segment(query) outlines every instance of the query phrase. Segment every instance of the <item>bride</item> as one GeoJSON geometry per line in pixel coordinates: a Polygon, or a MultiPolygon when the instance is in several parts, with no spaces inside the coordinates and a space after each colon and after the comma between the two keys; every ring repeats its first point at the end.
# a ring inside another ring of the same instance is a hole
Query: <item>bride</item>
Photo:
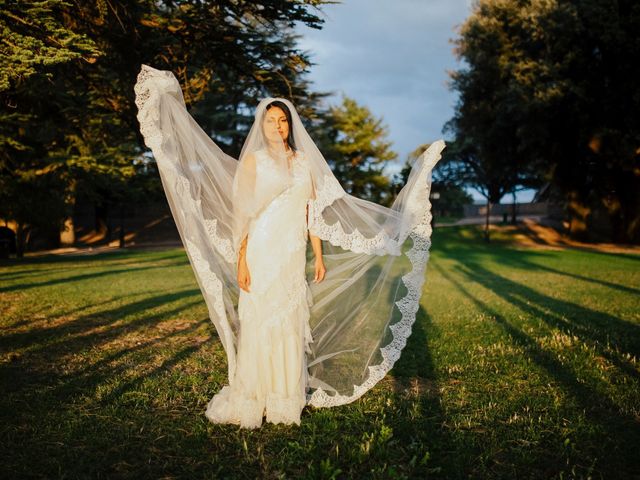
{"type": "MultiPolygon", "coordinates": [[[[224,389],[209,402],[206,414],[209,419],[218,423],[238,423],[245,427],[260,426],[265,410],[267,422],[300,423],[300,412],[306,403],[306,370],[304,346],[311,341],[308,323],[309,309],[307,302],[308,285],[305,278],[306,252],[306,207],[312,191],[311,177],[302,153],[295,150],[295,141],[289,127],[291,116],[288,106],[277,100],[265,104],[261,122],[262,133],[261,142],[251,148],[236,172],[234,198],[234,220],[243,219],[240,208],[254,192],[262,188],[260,183],[270,176],[288,186],[257,214],[253,216],[239,249],[238,262],[238,283],[241,290],[238,305],[240,328],[238,340],[235,382],[224,389]]],[[[326,270],[322,259],[320,238],[310,235],[316,259],[314,281],[322,281],[326,270]]]]}
{"type": "Polygon", "coordinates": [[[303,406],[328,407],[351,403],[371,388],[392,368],[407,340],[419,305],[430,244],[430,202],[431,170],[439,159],[445,142],[436,141],[416,160],[406,184],[390,208],[353,197],[344,191],[304,127],[292,103],[284,98],[265,98],[257,106],[253,124],[237,160],[225,154],[187,112],[178,80],[172,73],[142,65],[135,88],[141,132],[156,161],[170,208],[209,312],[227,356],[228,382],[208,403],[205,414],[214,423],[234,423],[245,428],[257,428],[264,422],[298,424],[303,406]],[[313,271],[313,281],[307,282],[306,271],[313,271]],[[308,242],[312,245],[313,258],[307,256],[308,242]]]}

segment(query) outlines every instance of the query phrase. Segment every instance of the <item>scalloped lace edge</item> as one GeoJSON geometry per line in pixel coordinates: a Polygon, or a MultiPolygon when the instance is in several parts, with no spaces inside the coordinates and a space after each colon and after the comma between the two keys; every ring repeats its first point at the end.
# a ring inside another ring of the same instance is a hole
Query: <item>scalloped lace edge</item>
{"type": "MultiPolygon", "coordinates": [[[[410,230],[409,235],[413,242],[412,248],[405,253],[412,265],[412,270],[401,277],[408,293],[395,303],[401,313],[401,320],[389,326],[393,337],[392,341],[380,349],[383,359],[380,364],[368,367],[369,374],[363,383],[354,386],[352,395],[329,394],[320,387],[307,396],[307,403],[315,407],[333,407],[351,403],[360,397],[386,376],[400,356],[412,331],[419,305],[431,243],[431,205],[428,194],[429,189],[426,178],[421,178],[422,188],[417,188],[407,200],[407,207],[418,220],[410,230]],[[422,209],[419,201],[420,197],[428,199],[422,209]]],[[[390,247],[390,245],[381,245],[377,242],[387,242],[384,238],[364,239],[357,238],[363,235],[356,230],[350,235],[343,237],[334,230],[341,229],[339,222],[330,226],[324,225],[332,231],[331,236],[340,242],[337,246],[358,244],[376,250],[390,247]]],[[[432,165],[441,157],[434,150],[426,160],[432,165]]],[[[334,193],[329,187],[328,194],[329,199],[334,193]]],[[[313,220],[318,220],[319,214],[316,210],[313,220]]],[[[424,172],[425,177],[430,174],[431,168],[424,172]]],[[[327,201],[321,199],[317,202],[321,205],[327,201]]],[[[325,193],[320,191],[318,198],[325,193]]],[[[325,222],[320,218],[319,222],[325,222]]]]}
{"type": "MultiPolygon", "coordinates": [[[[152,95],[154,71],[144,64],[138,75],[134,90],[136,96],[135,101],[138,111],[137,118],[140,124],[140,129],[146,144],[152,151],[157,162],[168,168],[167,172],[174,176],[176,192],[183,200],[190,210],[180,212],[185,218],[189,214],[198,215],[203,218],[200,208],[200,200],[195,200],[191,194],[190,181],[180,173],[162,148],[163,136],[158,124],[158,95],[152,95]]],[[[220,319],[225,338],[235,338],[228,323],[222,295],[223,288],[222,281],[211,269],[209,261],[205,259],[197,245],[189,238],[184,237],[185,249],[186,249],[208,298],[213,299],[213,309],[220,319]]],[[[231,243],[218,236],[216,230],[217,222],[214,218],[208,222],[205,218],[205,229],[217,251],[229,262],[235,262],[231,243]]],[[[229,363],[229,372],[233,372],[235,366],[233,358],[229,363]]]]}

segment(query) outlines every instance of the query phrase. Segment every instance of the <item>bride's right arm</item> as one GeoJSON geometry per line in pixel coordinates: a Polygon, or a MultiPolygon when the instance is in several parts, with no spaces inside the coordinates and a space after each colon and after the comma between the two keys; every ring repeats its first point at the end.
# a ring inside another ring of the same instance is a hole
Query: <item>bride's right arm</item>
{"type": "Polygon", "coordinates": [[[246,260],[246,250],[248,238],[248,235],[244,237],[244,238],[240,245],[238,259],[238,283],[241,288],[249,293],[250,282],[251,284],[250,274],[246,260]]]}
{"type": "Polygon", "coordinates": [[[248,234],[247,236],[246,234],[243,240],[240,245],[239,254],[239,260],[242,259],[244,259],[246,255],[246,250],[248,238],[248,234]]]}

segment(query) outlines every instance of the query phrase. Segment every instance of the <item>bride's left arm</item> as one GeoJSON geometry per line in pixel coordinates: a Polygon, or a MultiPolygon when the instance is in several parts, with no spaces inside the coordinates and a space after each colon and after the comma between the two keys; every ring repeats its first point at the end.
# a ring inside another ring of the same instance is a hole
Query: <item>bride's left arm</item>
{"type": "MultiPolygon", "coordinates": [[[[326,268],[323,261],[322,252],[322,242],[320,238],[314,235],[309,232],[309,236],[312,246],[313,251],[315,256],[315,268],[314,283],[319,283],[324,279],[326,272],[326,268]]],[[[308,208],[309,208],[307,204],[307,221],[308,219],[308,208]]]]}

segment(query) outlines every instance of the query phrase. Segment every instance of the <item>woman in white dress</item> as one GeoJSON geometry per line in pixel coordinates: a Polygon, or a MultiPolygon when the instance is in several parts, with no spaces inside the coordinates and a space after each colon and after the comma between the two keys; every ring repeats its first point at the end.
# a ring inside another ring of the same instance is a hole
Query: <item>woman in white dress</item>
{"type": "MultiPolygon", "coordinates": [[[[206,414],[211,421],[218,423],[235,423],[247,428],[260,427],[265,413],[267,422],[293,424],[300,424],[300,413],[306,403],[307,371],[305,351],[309,351],[310,336],[308,299],[311,295],[305,276],[307,237],[307,205],[312,193],[311,176],[302,153],[296,151],[290,128],[291,115],[287,106],[282,102],[274,101],[267,105],[262,123],[263,133],[268,142],[267,146],[248,155],[245,163],[254,171],[257,182],[264,176],[272,175],[277,167],[276,157],[281,154],[284,145],[288,172],[293,180],[290,186],[276,197],[250,224],[248,235],[244,237],[239,250],[238,267],[238,282],[240,289],[238,308],[240,323],[237,352],[236,380],[232,386],[225,386],[209,403],[206,414]]],[[[312,234],[311,241],[316,260],[314,282],[323,281],[326,270],[322,259],[321,240],[312,234]]]]}
{"type": "Polygon", "coordinates": [[[302,123],[291,101],[283,98],[264,98],[255,109],[255,118],[238,159],[226,155],[187,112],[179,82],[172,73],[143,65],[134,86],[141,132],[156,161],[171,211],[227,359],[228,383],[209,401],[205,414],[213,423],[233,423],[250,429],[261,425],[265,414],[268,422],[298,424],[303,406],[333,407],[353,402],[380,381],[394,365],[408,339],[419,306],[431,242],[430,188],[432,171],[445,145],[441,139],[435,142],[415,161],[407,182],[389,208],[351,196],[342,188],[302,123]],[[308,239],[312,245],[314,258],[306,258],[308,239]],[[307,272],[314,278],[308,283],[307,272]]]}

